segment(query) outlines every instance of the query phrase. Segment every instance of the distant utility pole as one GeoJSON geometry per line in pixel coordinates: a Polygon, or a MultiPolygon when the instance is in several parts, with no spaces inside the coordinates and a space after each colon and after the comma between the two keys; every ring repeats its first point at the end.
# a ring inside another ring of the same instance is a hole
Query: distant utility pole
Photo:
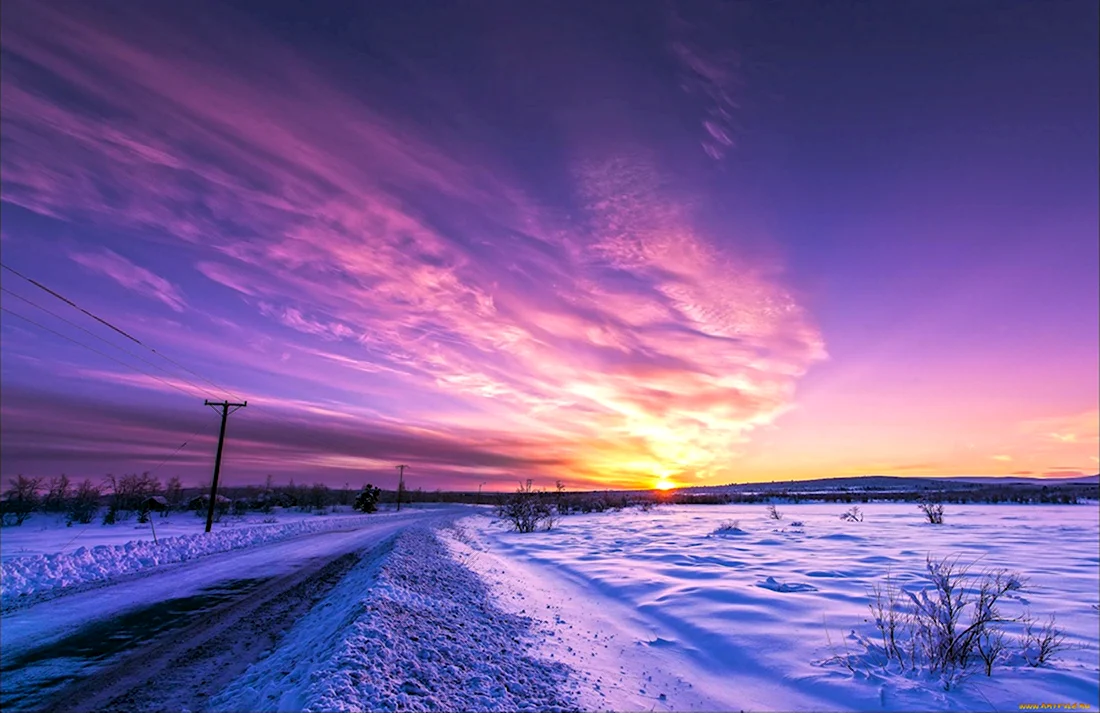
{"type": "Polygon", "coordinates": [[[227,401],[217,402],[206,400],[204,404],[221,410],[221,424],[212,484],[211,488],[205,532],[209,534],[211,530],[217,495],[217,489],[221,463],[227,419],[229,414],[247,406],[247,401],[240,403],[231,403],[227,401]]]}
{"type": "Polygon", "coordinates": [[[482,488],[484,484],[486,484],[487,481],[479,484],[477,499],[477,504],[479,505],[481,504],[481,500],[482,488]]]}
{"type": "Polygon", "coordinates": [[[404,469],[408,468],[408,466],[403,464],[395,466],[399,471],[399,482],[397,492],[397,510],[399,513],[401,506],[401,498],[404,490],[403,479],[403,475],[404,469]]]}

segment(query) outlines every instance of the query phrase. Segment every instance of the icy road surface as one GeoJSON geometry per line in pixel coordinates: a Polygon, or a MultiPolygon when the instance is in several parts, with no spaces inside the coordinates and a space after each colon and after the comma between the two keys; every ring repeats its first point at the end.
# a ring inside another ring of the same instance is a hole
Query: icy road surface
{"type": "Polygon", "coordinates": [[[288,629],[355,566],[378,559],[398,533],[413,525],[435,526],[465,511],[460,507],[405,512],[364,524],[357,530],[311,534],[151,570],[146,575],[63,596],[4,614],[0,621],[3,640],[0,663],[4,683],[0,706],[4,710],[38,709],[91,710],[105,707],[201,710],[205,699],[271,648],[279,634],[288,629]]]}

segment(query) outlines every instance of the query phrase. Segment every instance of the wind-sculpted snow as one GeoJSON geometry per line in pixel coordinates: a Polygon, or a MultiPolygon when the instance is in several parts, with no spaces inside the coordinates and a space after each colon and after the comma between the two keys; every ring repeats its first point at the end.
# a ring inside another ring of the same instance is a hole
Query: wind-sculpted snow
{"type": "Polygon", "coordinates": [[[297,536],[341,529],[352,529],[377,518],[379,514],[348,517],[319,517],[286,523],[230,528],[216,528],[209,533],[160,538],[159,543],[151,539],[132,540],[123,544],[81,547],[72,552],[16,557],[0,564],[0,596],[5,607],[12,603],[12,599],[24,595],[45,593],[62,588],[102,581],[140,572],[157,566],[181,562],[217,553],[249,547],[297,536]]]}
{"type": "Polygon", "coordinates": [[[435,536],[425,528],[411,528],[397,537],[392,550],[379,560],[362,562],[281,641],[272,655],[251,668],[211,702],[213,710],[391,711],[395,710],[504,711],[552,711],[577,709],[570,692],[569,668],[563,664],[539,660],[526,653],[532,620],[496,609],[480,579],[450,558],[435,536]]]}
{"type": "Polygon", "coordinates": [[[1017,710],[1020,704],[1070,701],[1084,709],[1100,705],[1097,602],[1100,529],[1096,506],[948,505],[945,525],[929,525],[915,504],[867,503],[862,523],[840,520],[848,504],[784,504],[782,521],[770,519],[764,505],[674,506],[565,517],[552,531],[520,534],[478,517],[458,523],[469,537],[452,545],[492,587],[502,608],[531,613],[548,634],[542,653],[579,668],[582,708],[603,710],[1017,710]],[[878,635],[869,607],[875,586],[892,584],[917,597],[932,585],[925,565],[928,557],[971,566],[971,575],[1001,568],[1020,573],[1027,582],[1022,590],[1009,592],[997,605],[1006,622],[1006,651],[988,679],[981,669],[947,691],[939,674],[899,667],[874,648],[878,635]],[[1024,655],[1022,615],[1031,615],[1041,625],[1053,614],[1069,645],[1051,661],[1033,668],[1024,655]],[[736,537],[720,525],[738,523],[736,537]]]}

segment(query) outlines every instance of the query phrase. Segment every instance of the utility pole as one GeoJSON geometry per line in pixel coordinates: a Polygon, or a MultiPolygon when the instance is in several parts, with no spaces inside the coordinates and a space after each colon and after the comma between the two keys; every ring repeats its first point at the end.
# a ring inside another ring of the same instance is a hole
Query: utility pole
{"type": "Polygon", "coordinates": [[[484,484],[486,484],[487,481],[479,484],[477,500],[477,504],[479,505],[481,504],[481,500],[482,488],[484,484]]]}
{"type": "Polygon", "coordinates": [[[247,401],[240,403],[231,403],[227,401],[217,402],[206,400],[204,404],[221,410],[221,424],[212,484],[211,488],[205,532],[209,534],[211,530],[216,502],[217,491],[227,419],[229,414],[247,406],[247,401]]]}
{"type": "Polygon", "coordinates": [[[408,468],[408,466],[403,464],[395,466],[399,471],[399,482],[397,492],[397,510],[399,513],[401,506],[401,497],[404,490],[403,479],[403,475],[404,469],[408,468]]]}

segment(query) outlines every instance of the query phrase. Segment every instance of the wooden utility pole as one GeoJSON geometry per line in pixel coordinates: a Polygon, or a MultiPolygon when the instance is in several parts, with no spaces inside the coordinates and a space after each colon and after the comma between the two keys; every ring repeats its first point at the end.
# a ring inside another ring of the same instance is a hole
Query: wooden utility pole
{"type": "Polygon", "coordinates": [[[227,419],[228,415],[239,409],[247,406],[247,401],[240,403],[231,403],[227,401],[217,402],[206,400],[204,404],[221,410],[221,424],[213,477],[209,499],[208,511],[205,532],[209,534],[211,530],[216,502],[218,481],[219,477],[227,419]]]}
{"type": "Polygon", "coordinates": [[[399,482],[397,492],[397,510],[399,513],[401,506],[401,498],[404,490],[403,479],[403,475],[404,469],[408,468],[408,466],[403,464],[395,466],[399,471],[399,482]]]}

